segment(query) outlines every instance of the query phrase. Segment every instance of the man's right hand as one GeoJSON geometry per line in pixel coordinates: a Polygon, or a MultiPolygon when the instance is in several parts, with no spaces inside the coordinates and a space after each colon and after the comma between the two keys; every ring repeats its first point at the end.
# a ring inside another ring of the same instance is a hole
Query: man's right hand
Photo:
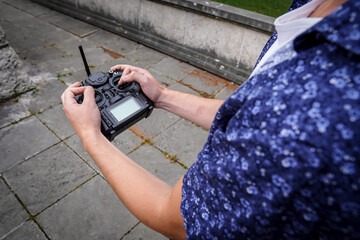
{"type": "Polygon", "coordinates": [[[135,81],[139,83],[144,94],[148,97],[154,102],[156,108],[157,107],[160,100],[160,98],[165,88],[158,83],[158,82],[147,70],[139,68],[129,65],[116,65],[112,67],[111,68],[112,71],[119,70],[123,71],[123,72],[122,76],[119,82],[119,86],[120,85],[124,82],[130,82],[135,81]]]}
{"type": "Polygon", "coordinates": [[[223,102],[223,100],[213,99],[209,99],[172,90],[166,88],[160,85],[156,79],[147,71],[143,69],[128,65],[116,65],[111,68],[112,71],[118,70],[122,70],[123,72],[122,76],[119,82],[120,86],[124,82],[128,82],[135,81],[139,83],[143,91],[154,103],[155,107],[160,108],[173,113],[190,121],[202,127],[209,129],[219,108],[223,102]]]}

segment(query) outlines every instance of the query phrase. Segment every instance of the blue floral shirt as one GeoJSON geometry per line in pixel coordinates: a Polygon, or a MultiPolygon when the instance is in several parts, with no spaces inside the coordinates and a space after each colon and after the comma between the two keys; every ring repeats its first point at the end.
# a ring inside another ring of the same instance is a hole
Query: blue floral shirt
{"type": "Polygon", "coordinates": [[[208,139],[196,162],[185,175],[183,182],[181,210],[184,221],[188,239],[360,239],[360,43],[360,0],[350,0],[330,15],[297,38],[283,49],[292,53],[278,62],[274,56],[261,72],[251,78],[223,103],[216,116],[209,133],[208,139]]]}

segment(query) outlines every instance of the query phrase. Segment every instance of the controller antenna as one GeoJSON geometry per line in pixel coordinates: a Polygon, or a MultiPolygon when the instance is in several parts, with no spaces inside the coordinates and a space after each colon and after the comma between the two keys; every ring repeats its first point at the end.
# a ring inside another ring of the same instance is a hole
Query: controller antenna
{"type": "Polygon", "coordinates": [[[85,55],[83,50],[82,45],[79,45],[79,48],[80,52],[85,68],[86,71],[88,76],[88,78],[91,74],[89,67],[86,60],[85,55]]]}

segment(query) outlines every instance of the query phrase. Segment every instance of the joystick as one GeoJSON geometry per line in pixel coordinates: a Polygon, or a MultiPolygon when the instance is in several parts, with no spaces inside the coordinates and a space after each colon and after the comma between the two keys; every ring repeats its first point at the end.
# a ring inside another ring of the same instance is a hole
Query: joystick
{"type": "MultiPolygon", "coordinates": [[[[101,116],[101,131],[105,137],[111,141],[119,134],[142,119],[149,117],[153,109],[153,103],[142,91],[140,85],[136,82],[127,82],[120,85],[118,84],[122,75],[122,71],[110,71],[106,73],[98,72],[93,74],[92,75],[88,66],[82,46],[80,44],[79,48],[85,68],[88,77],[82,82],[82,86],[92,86],[95,91],[95,101],[99,109],[101,116]]],[[[83,102],[84,95],[82,94],[75,96],[76,101],[80,104],[83,102]]]]}

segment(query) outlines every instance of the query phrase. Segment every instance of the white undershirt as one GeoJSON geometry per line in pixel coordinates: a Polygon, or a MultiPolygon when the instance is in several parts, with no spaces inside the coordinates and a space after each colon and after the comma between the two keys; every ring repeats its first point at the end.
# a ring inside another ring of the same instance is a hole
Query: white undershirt
{"type": "Polygon", "coordinates": [[[277,18],[274,23],[278,38],[273,44],[256,67],[251,75],[252,76],[258,72],[262,65],[264,65],[270,57],[282,47],[288,43],[292,41],[298,36],[305,31],[322,20],[324,18],[309,18],[308,16],[321,4],[327,0],[314,0],[298,8],[277,18]]]}

